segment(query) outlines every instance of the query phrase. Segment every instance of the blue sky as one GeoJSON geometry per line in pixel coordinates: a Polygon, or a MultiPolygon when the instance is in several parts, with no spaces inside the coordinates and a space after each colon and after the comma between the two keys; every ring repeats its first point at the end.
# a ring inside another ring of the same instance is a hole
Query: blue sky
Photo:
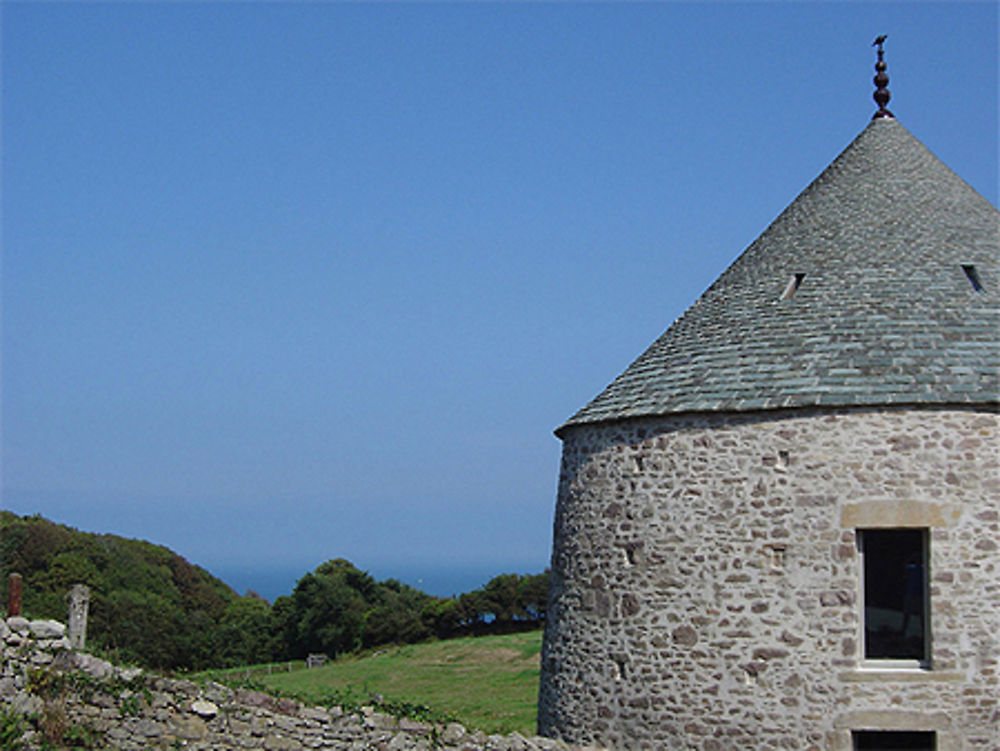
{"type": "Polygon", "coordinates": [[[539,572],[548,562],[560,446],[552,431],[625,369],[866,125],[872,113],[873,37],[886,32],[892,108],[902,124],[988,199],[997,204],[997,5],[993,3],[184,3],[4,3],[2,7],[2,506],[91,530],[164,543],[229,582],[274,597],[326,559],[344,556],[380,578],[396,576],[443,594],[473,588],[500,571],[539,572]]]}

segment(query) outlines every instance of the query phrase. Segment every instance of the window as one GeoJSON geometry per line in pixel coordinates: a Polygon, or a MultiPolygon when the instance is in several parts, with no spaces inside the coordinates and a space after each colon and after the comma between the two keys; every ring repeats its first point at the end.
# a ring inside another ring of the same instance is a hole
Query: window
{"type": "Polygon", "coordinates": [[[927,568],[928,560],[927,531],[922,529],[875,529],[859,531],[858,536],[863,565],[863,627],[864,659],[872,660],[914,661],[914,667],[925,667],[929,659],[929,650],[927,568]]]}
{"type": "Polygon", "coordinates": [[[936,747],[935,732],[893,731],[857,731],[853,733],[854,745],[854,751],[935,751],[936,747]]]}
{"type": "Polygon", "coordinates": [[[984,291],[979,275],[975,266],[971,264],[963,264],[962,268],[970,284],[975,292],[980,293],[984,291]]]}
{"type": "Polygon", "coordinates": [[[779,299],[784,300],[791,299],[799,289],[806,275],[805,273],[795,273],[791,278],[784,289],[779,299]]]}

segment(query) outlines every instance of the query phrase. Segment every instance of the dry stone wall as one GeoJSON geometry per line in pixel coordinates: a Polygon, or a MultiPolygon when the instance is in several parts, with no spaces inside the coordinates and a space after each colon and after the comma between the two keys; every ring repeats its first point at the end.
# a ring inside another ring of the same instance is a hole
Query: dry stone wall
{"type": "Polygon", "coordinates": [[[805,410],[737,415],[686,415],[566,428],[555,527],[551,592],[542,662],[539,727],[542,734],[623,749],[796,749],[800,751],[848,751],[854,730],[934,730],[939,751],[1000,749],[1000,474],[997,413],[970,409],[805,410]],[[863,659],[858,529],[915,526],[929,531],[931,660],[926,669],[884,669],[863,659]]]}
{"type": "Polygon", "coordinates": [[[0,707],[7,718],[32,718],[30,722],[22,719],[25,735],[3,748],[50,749],[65,746],[136,751],[159,749],[202,751],[261,749],[268,751],[302,751],[309,749],[352,751],[582,751],[586,748],[544,738],[525,738],[516,733],[504,736],[470,730],[457,723],[434,725],[380,713],[373,707],[363,707],[358,714],[339,707],[308,707],[289,699],[249,690],[235,690],[216,683],[201,684],[146,674],[136,668],[124,669],[70,648],[63,624],[53,621],[31,621],[16,617],[0,621],[3,660],[0,672],[0,707]]]}

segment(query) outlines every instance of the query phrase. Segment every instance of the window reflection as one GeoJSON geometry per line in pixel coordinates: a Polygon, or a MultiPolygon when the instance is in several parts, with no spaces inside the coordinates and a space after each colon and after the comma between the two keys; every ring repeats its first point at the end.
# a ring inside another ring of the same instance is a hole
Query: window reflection
{"type": "Polygon", "coordinates": [[[864,530],[862,534],[862,547],[864,559],[864,604],[865,658],[870,659],[926,659],[926,535],[922,529],[895,529],[890,530],[864,530]]]}

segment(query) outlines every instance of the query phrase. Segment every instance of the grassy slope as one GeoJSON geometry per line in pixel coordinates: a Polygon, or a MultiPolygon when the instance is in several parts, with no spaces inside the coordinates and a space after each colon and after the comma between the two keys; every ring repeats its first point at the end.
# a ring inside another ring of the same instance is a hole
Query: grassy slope
{"type": "Polygon", "coordinates": [[[349,691],[355,695],[381,694],[385,700],[423,704],[437,711],[453,715],[464,725],[490,733],[516,731],[529,735],[534,734],[542,631],[484,637],[472,637],[382,649],[361,657],[344,656],[322,668],[275,674],[260,678],[266,686],[319,703],[333,693],[349,691]]]}

